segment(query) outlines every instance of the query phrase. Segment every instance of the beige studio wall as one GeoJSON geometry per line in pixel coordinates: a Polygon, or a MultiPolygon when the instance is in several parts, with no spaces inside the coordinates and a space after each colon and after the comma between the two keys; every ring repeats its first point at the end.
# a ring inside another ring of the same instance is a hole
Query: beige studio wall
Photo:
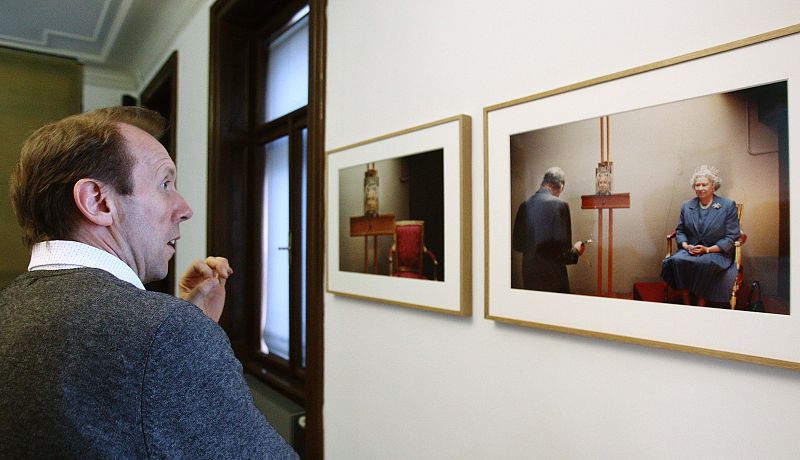
{"type": "MultiPolygon", "coordinates": [[[[473,315],[461,318],[330,295],[325,296],[325,448],[328,459],[654,458],[796,458],[796,425],[800,420],[800,374],[786,370],[500,324],[483,319],[484,231],[482,109],[488,106],[747,37],[800,22],[800,6],[795,1],[613,2],[437,1],[374,2],[365,0],[329,1],[328,34],[326,144],[331,149],[461,113],[473,119],[472,194],[473,315]]],[[[778,214],[769,199],[775,168],[768,157],[748,157],[738,133],[707,133],[714,124],[742,118],[742,102],[713,96],[696,107],[683,135],[687,144],[671,152],[653,152],[652,136],[666,136],[636,117],[612,114],[616,191],[630,191],[637,208],[615,214],[615,249],[632,252],[645,266],[658,265],[664,236],[677,221],[679,204],[692,195],[687,182],[696,162],[723,163],[726,184],[719,193],[745,203],[745,227],[752,237],[746,249],[758,270],[768,270],[777,249],[769,222],[778,214]],[[643,151],[654,156],[642,162],[643,151]]],[[[599,155],[576,156],[567,150],[552,154],[568,173],[567,198],[571,205],[576,240],[596,226],[595,213],[580,213],[580,195],[594,191],[589,180],[599,155]]],[[[658,273],[616,263],[615,285],[628,292],[635,277],[657,278],[658,273]]],[[[570,271],[578,288],[592,290],[594,268],[583,263],[570,271]]],[[[654,116],[672,120],[686,108],[659,107],[654,116]]],[[[589,135],[559,143],[562,147],[582,142],[593,149],[598,142],[589,135]]],[[[515,171],[538,184],[542,172],[515,171]]],[[[530,191],[512,190],[514,208],[530,191]]],[[[586,132],[597,130],[591,119],[586,132]]]]}
{"type": "MultiPolygon", "coordinates": [[[[365,260],[364,253],[364,237],[350,237],[350,217],[364,215],[364,176],[367,165],[360,165],[341,170],[339,179],[340,187],[339,230],[340,240],[339,242],[341,258],[340,263],[341,270],[363,273],[365,260]]],[[[374,168],[378,171],[380,189],[379,214],[393,213],[396,220],[409,219],[408,184],[400,179],[402,175],[400,161],[394,160],[385,160],[374,163],[374,168]]],[[[378,237],[376,248],[373,252],[373,237],[369,237],[367,243],[368,263],[371,271],[375,260],[375,254],[377,254],[377,273],[385,274],[389,273],[387,253],[392,243],[392,236],[378,237]]]]}

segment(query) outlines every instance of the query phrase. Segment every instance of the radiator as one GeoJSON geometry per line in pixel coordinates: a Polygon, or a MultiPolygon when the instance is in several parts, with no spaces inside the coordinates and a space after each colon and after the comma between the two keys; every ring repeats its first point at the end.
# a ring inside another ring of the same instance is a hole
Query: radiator
{"type": "Polygon", "coordinates": [[[302,456],[304,437],[305,413],[304,408],[273,389],[254,376],[245,373],[245,379],[251,391],[256,406],[281,435],[287,440],[298,453],[302,456]]]}

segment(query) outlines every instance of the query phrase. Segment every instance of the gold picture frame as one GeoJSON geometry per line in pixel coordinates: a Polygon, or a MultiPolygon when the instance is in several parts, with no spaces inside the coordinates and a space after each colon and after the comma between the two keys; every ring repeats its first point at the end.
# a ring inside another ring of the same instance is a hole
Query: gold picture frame
{"type": "MultiPolygon", "coordinates": [[[[670,154],[682,147],[676,142],[628,150],[624,115],[713,96],[723,101],[743,95],[747,90],[785,82],[789,96],[784,96],[790,114],[800,111],[800,64],[790,57],[800,51],[800,24],[486,107],[483,111],[484,149],[484,232],[485,266],[484,318],[499,322],[791,369],[800,370],[800,312],[789,306],[789,299],[797,298],[797,283],[791,283],[790,273],[796,273],[798,257],[789,257],[788,242],[774,262],[784,267],[787,314],[766,314],[753,311],[691,307],[659,301],[633,300],[633,292],[619,294],[610,281],[614,274],[632,272],[640,257],[655,259],[637,274],[657,283],[661,254],[656,260],[649,252],[653,242],[663,251],[664,228],[675,224],[681,201],[690,198],[687,175],[700,159],[720,156],[687,153],[665,171],[648,171],[647,160],[670,154]],[[594,240],[571,273],[598,272],[596,291],[585,282],[582,292],[566,294],[525,289],[514,281],[517,272],[511,243],[516,207],[539,184],[529,184],[524,196],[514,184],[512,155],[534,144],[543,153],[553,138],[572,139],[574,126],[586,122],[604,145],[612,137],[614,192],[606,197],[596,191],[598,165],[611,160],[601,146],[600,158],[573,142],[572,150],[530,161],[538,169],[527,178],[541,180],[545,168],[572,161],[562,198],[571,204],[574,240],[594,240]],[[665,209],[657,226],[641,214],[648,208],[665,209]],[[661,174],[675,176],[674,190],[648,178],[661,174]],[[601,208],[618,208],[612,237],[611,209],[603,221],[601,208]],[[674,198],[666,207],[656,198],[663,194],[680,197],[685,189],[686,198],[674,198]],[[645,229],[636,236],[618,229],[641,224],[645,229]],[[613,268],[609,254],[613,243],[617,258],[613,268]],[[539,134],[552,129],[560,129],[559,136],[539,134]],[[607,225],[606,235],[597,235],[607,225]]],[[[764,205],[781,209],[782,240],[797,240],[798,227],[789,227],[788,216],[797,213],[797,187],[787,179],[800,173],[798,165],[794,162],[781,166],[786,177],[781,194],[764,203],[751,197],[744,211],[757,214],[764,205]]],[[[787,139],[800,139],[797,123],[787,127],[787,139]]],[[[796,141],[785,148],[788,158],[797,150],[796,141]]],[[[735,181],[732,187],[758,194],[735,181]]],[[[761,262],[751,257],[752,266],[761,262]]]]}
{"type": "Polygon", "coordinates": [[[334,294],[453,315],[471,315],[471,118],[465,114],[451,117],[380,136],[328,151],[326,157],[326,271],[327,291],[334,294]]]}

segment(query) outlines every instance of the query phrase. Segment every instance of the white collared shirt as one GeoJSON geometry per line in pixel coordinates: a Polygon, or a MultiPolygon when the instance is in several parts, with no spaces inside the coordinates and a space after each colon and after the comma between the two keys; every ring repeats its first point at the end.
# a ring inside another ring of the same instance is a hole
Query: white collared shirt
{"type": "Polygon", "coordinates": [[[119,258],[103,250],[80,242],[61,240],[38,242],[33,246],[28,270],[56,270],[78,268],[96,268],[108,272],[121,280],[129,283],[140,289],[145,289],[141,281],[133,270],[119,258]]]}

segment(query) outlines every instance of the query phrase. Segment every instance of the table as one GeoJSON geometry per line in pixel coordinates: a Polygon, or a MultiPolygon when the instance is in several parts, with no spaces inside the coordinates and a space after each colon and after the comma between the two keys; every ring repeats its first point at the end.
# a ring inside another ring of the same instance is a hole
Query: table
{"type": "Polygon", "coordinates": [[[378,256],[377,253],[377,237],[383,235],[393,235],[395,230],[395,215],[391,213],[374,216],[358,216],[350,217],[350,236],[355,237],[364,236],[364,273],[369,273],[369,259],[368,240],[371,235],[373,238],[373,273],[377,273],[378,256]]]}

